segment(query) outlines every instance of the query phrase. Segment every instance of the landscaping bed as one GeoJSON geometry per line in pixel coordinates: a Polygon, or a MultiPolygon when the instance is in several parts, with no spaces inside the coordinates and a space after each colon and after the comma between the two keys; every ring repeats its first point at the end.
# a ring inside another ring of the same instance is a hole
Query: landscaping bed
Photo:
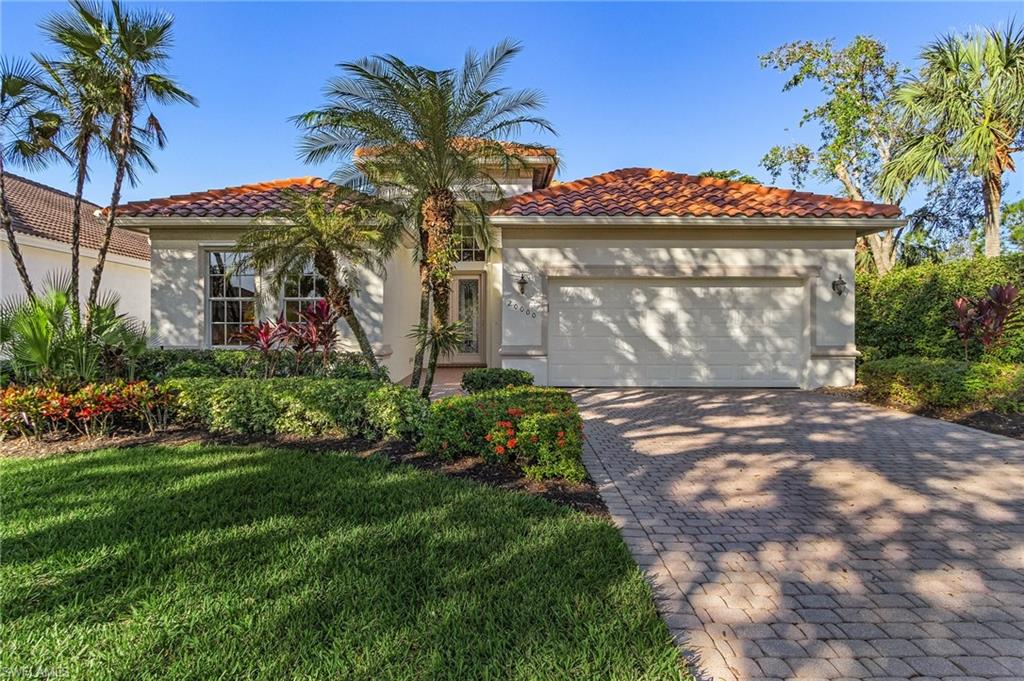
{"type": "Polygon", "coordinates": [[[652,603],[650,591],[614,527],[607,523],[533,498],[343,454],[295,449],[192,444],[179,447],[143,446],[50,457],[5,459],[5,559],[0,567],[5,633],[0,668],[42,669],[71,678],[221,678],[620,678],[677,679],[683,674],[679,654],[652,603]]]}

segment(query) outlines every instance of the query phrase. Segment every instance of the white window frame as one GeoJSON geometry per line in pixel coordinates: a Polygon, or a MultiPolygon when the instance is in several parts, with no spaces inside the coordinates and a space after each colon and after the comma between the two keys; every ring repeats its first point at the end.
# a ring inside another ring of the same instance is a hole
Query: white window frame
{"type": "MultiPolygon", "coordinates": [[[[321,275],[314,267],[311,266],[306,268],[300,277],[314,276],[314,289],[317,295],[311,296],[288,296],[287,291],[288,281],[282,285],[279,298],[279,309],[281,313],[287,321],[298,321],[295,319],[289,319],[288,314],[288,303],[301,303],[300,307],[304,308],[315,301],[326,298],[326,291],[327,279],[321,275]]],[[[301,293],[301,277],[298,284],[298,292],[301,293]]]]}
{"type": "MultiPolygon", "coordinates": [[[[209,245],[203,247],[201,264],[203,277],[204,335],[207,347],[218,349],[241,349],[246,346],[242,343],[224,343],[214,344],[213,339],[213,306],[214,302],[235,301],[243,302],[251,299],[253,306],[253,324],[258,323],[259,317],[261,279],[258,273],[253,270],[253,297],[242,297],[214,296],[212,289],[210,262],[211,253],[234,253],[232,245],[219,246],[209,245]]],[[[227,327],[227,323],[217,322],[216,324],[227,327]]]]}

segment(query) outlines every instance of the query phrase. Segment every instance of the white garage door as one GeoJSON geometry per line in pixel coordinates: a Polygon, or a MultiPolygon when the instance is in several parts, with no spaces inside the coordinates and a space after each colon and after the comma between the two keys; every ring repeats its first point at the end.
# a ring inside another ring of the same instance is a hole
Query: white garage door
{"type": "Polygon", "coordinates": [[[767,387],[798,387],[806,360],[804,336],[804,289],[799,281],[710,279],[689,281],[611,280],[552,280],[549,302],[549,383],[564,386],[767,387]]]}

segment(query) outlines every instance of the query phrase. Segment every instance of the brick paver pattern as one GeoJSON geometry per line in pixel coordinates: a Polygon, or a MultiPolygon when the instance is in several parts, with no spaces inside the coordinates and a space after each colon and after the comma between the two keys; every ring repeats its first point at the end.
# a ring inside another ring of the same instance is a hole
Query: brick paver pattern
{"type": "Polygon", "coordinates": [[[586,423],[586,464],[634,556],[654,586],[658,608],[703,678],[738,680],[776,678],[1024,679],[1024,442],[819,393],[785,391],[607,390],[575,391],[586,423]]]}

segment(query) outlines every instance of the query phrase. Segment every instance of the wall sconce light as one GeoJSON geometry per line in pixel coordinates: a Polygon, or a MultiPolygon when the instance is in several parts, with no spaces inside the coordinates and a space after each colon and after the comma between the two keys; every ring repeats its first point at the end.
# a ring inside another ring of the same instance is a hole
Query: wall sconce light
{"type": "Polygon", "coordinates": [[[514,282],[514,284],[517,290],[521,295],[525,295],[526,288],[528,281],[527,275],[525,271],[524,272],[520,272],[514,282]]]}
{"type": "Polygon", "coordinates": [[[848,291],[848,286],[847,282],[843,278],[841,273],[836,280],[831,283],[831,288],[836,294],[841,296],[848,291]]]}

